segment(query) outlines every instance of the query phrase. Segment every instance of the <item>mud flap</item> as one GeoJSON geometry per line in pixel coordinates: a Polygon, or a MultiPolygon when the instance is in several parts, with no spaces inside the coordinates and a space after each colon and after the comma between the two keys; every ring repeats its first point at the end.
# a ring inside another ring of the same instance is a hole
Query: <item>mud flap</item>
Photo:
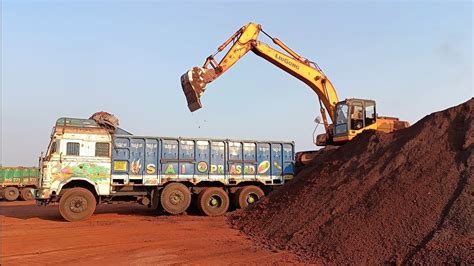
{"type": "Polygon", "coordinates": [[[156,188],[152,190],[151,195],[151,207],[153,210],[157,210],[159,206],[159,192],[158,188],[156,188]]]}

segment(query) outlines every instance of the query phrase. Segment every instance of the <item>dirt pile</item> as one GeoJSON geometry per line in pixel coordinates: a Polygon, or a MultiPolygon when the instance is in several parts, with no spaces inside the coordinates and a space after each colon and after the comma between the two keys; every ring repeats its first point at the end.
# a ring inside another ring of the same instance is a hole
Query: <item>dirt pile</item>
{"type": "Polygon", "coordinates": [[[229,216],[230,223],[259,242],[271,247],[292,250],[304,260],[332,264],[348,264],[416,263],[431,264],[463,262],[470,264],[474,261],[472,214],[474,159],[474,98],[464,104],[427,116],[409,128],[390,134],[370,131],[362,134],[349,143],[339,148],[323,150],[311,165],[304,168],[293,181],[255,205],[229,216]]]}

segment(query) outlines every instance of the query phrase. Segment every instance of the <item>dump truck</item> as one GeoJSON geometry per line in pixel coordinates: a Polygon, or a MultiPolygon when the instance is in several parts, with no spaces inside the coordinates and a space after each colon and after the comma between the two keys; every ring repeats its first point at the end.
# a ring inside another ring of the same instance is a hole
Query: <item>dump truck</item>
{"type": "Polygon", "coordinates": [[[35,192],[37,203],[43,205],[58,203],[61,216],[68,221],[78,221],[88,219],[94,212],[97,204],[119,202],[135,202],[171,214],[179,214],[185,212],[193,202],[203,214],[210,216],[222,215],[228,210],[231,204],[237,208],[242,208],[252,204],[271,191],[292,179],[294,174],[294,143],[290,141],[268,141],[198,138],[143,136],[134,135],[118,127],[118,119],[106,113],[95,117],[91,119],[59,118],[54,126],[47,152],[40,160],[40,186],[35,192]]]}
{"type": "Polygon", "coordinates": [[[35,200],[34,195],[32,189],[38,188],[37,187],[39,179],[39,169],[36,167],[5,167],[1,166],[0,169],[0,197],[8,201],[14,201],[20,199],[25,201],[30,200],[35,200]]]}
{"type": "MultiPolygon", "coordinates": [[[[243,57],[250,51],[308,85],[317,95],[322,118],[314,119],[317,124],[323,123],[326,133],[315,136],[313,131],[313,141],[317,146],[336,145],[343,145],[365,130],[376,130],[389,133],[409,126],[408,121],[403,121],[396,117],[381,116],[376,113],[376,101],[368,99],[351,98],[340,101],[336,90],[332,83],[317,63],[300,55],[279,39],[265,32],[260,24],[251,22],[241,28],[222,44],[218,48],[216,52],[207,57],[202,67],[194,67],[184,73],[181,77],[181,84],[191,113],[202,108],[201,98],[206,90],[207,85],[220,77],[229,70],[243,57]],[[283,51],[277,50],[259,39],[260,32],[266,36],[283,51]],[[214,57],[227,49],[225,54],[219,61],[214,57]],[[328,115],[332,123],[328,122],[328,115]]],[[[313,159],[318,151],[304,151],[297,154],[297,163],[303,165],[313,159]]]]}

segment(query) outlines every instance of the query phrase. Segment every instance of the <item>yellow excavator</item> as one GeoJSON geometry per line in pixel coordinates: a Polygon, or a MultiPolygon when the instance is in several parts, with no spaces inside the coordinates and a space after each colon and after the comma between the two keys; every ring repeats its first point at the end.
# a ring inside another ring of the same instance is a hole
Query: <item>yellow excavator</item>
{"type": "MultiPolygon", "coordinates": [[[[187,100],[190,111],[194,112],[202,107],[200,99],[206,89],[206,85],[214,80],[230,69],[234,64],[250,51],[265,59],[276,66],[307,84],[317,95],[319,99],[320,110],[325,130],[325,133],[317,136],[315,142],[317,146],[336,145],[341,145],[349,141],[365,130],[379,130],[385,132],[389,132],[408,127],[409,123],[394,117],[386,117],[378,116],[376,112],[376,103],[372,100],[351,98],[340,102],[335,89],[331,82],[317,64],[303,57],[291,49],[284,43],[277,38],[271,36],[263,30],[260,24],[250,23],[241,28],[224,43],[220,46],[216,52],[208,57],[202,67],[194,67],[181,76],[181,84],[187,100]],[[286,53],[277,50],[258,40],[260,32],[268,37],[286,53]],[[232,45],[220,62],[216,61],[214,57],[232,43],[232,45]],[[328,122],[326,111],[329,116],[332,123],[328,122]]],[[[297,163],[304,164],[313,159],[314,151],[300,152],[297,156],[297,163]]],[[[317,118],[316,123],[322,122],[317,118]]]]}

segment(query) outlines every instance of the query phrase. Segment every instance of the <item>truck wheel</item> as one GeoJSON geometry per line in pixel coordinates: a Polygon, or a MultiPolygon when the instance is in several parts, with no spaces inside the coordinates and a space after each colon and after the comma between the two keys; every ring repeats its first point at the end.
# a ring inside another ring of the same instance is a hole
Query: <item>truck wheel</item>
{"type": "Polygon", "coordinates": [[[236,193],[234,202],[237,208],[244,208],[256,202],[261,199],[264,195],[264,193],[262,189],[256,186],[251,185],[249,186],[245,186],[239,189],[236,193]]]}
{"type": "Polygon", "coordinates": [[[20,199],[24,201],[34,200],[33,199],[35,198],[32,192],[32,189],[27,187],[28,188],[23,188],[20,193],[20,199]]]}
{"type": "Polygon", "coordinates": [[[16,201],[19,196],[19,190],[15,187],[8,187],[4,189],[4,198],[8,201],[16,201]]]}
{"type": "Polygon", "coordinates": [[[93,194],[89,190],[82,188],[77,187],[75,188],[68,189],[60,199],[59,204],[59,208],[61,216],[66,220],[70,222],[80,221],[85,220],[92,216],[95,210],[96,206],[96,200],[93,194]]]}
{"type": "Polygon", "coordinates": [[[180,183],[171,183],[164,188],[161,193],[160,197],[161,205],[164,210],[165,211],[170,214],[180,214],[186,211],[190,205],[191,201],[191,194],[188,188],[184,185],[180,183]]]}
{"type": "Polygon", "coordinates": [[[227,193],[223,189],[215,187],[209,187],[200,192],[198,199],[198,207],[205,215],[210,216],[217,216],[225,214],[227,212],[229,205],[229,197],[227,193]]]}

